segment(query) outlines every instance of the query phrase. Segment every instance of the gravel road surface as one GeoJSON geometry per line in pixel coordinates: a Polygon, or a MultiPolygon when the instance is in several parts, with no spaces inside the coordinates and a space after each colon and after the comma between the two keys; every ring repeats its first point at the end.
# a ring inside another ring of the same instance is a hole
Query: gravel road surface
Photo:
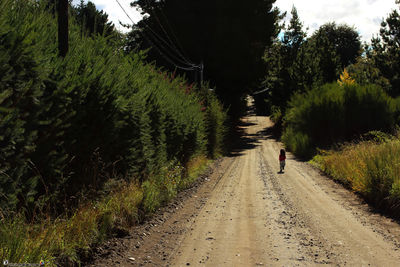
{"type": "Polygon", "coordinates": [[[242,120],[245,133],[241,147],[230,156],[218,161],[206,176],[202,177],[194,187],[182,193],[176,201],[158,212],[156,216],[142,225],[133,229],[128,237],[111,240],[97,252],[93,266],[284,266],[314,266],[318,265],[341,266],[400,266],[400,226],[395,221],[373,212],[360,198],[329,179],[307,163],[297,160],[288,152],[285,173],[279,174],[278,152],[283,146],[270,135],[271,121],[267,118],[250,114],[242,120]]]}

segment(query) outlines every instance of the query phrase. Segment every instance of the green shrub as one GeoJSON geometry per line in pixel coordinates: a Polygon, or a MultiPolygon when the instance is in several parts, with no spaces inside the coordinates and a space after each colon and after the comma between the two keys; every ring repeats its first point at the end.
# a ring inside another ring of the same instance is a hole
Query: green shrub
{"type": "Polygon", "coordinates": [[[271,111],[271,119],[274,124],[278,124],[280,125],[282,124],[283,114],[283,113],[280,107],[276,106],[272,106],[271,111]]]}
{"type": "Polygon", "coordinates": [[[294,132],[293,128],[288,127],[284,132],[282,136],[282,140],[289,149],[295,154],[301,157],[308,157],[314,153],[314,149],[310,143],[309,136],[301,132],[294,132]]]}
{"type": "Polygon", "coordinates": [[[179,189],[186,187],[195,179],[193,173],[204,169],[207,154],[215,158],[222,152],[226,115],[214,94],[203,88],[193,88],[183,77],[176,77],[142,61],[145,54],[141,52],[126,54],[123,49],[124,44],[103,36],[82,37],[80,26],[72,18],[70,24],[70,50],[65,58],[59,58],[57,48],[57,20],[46,8],[46,1],[0,0],[0,30],[0,209],[3,214],[0,220],[0,256],[14,262],[37,262],[43,257],[47,260],[57,257],[61,264],[68,262],[79,262],[79,252],[87,251],[92,245],[102,241],[110,235],[115,227],[126,227],[137,223],[144,212],[153,212],[156,208],[175,197],[179,189]],[[128,185],[115,191],[107,189],[112,185],[128,185]]]}
{"type": "Polygon", "coordinates": [[[215,95],[208,93],[206,98],[207,102],[206,110],[205,114],[206,124],[206,131],[208,143],[207,144],[207,150],[209,158],[215,158],[221,155],[225,152],[223,148],[224,140],[227,132],[227,128],[225,124],[227,120],[227,114],[223,111],[222,106],[219,102],[215,95]]]}
{"type": "Polygon", "coordinates": [[[77,198],[70,200],[72,196],[98,191],[111,178],[136,177],[142,182],[152,175],[156,175],[165,166],[172,161],[183,167],[195,156],[208,152],[212,157],[221,153],[224,128],[225,114],[215,96],[207,90],[192,88],[182,77],[175,77],[143,62],[144,53],[125,54],[120,43],[110,41],[104,36],[83,37],[80,28],[72,19],[70,27],[70,51],[64,59],[58,57],[56,40],[57,24],[54,17],[45,10],[45,2],[8,1],[1,1],[2,10],[8,10],[0,14],[0,206],[4,211],[24,208],[29,216],[33,216],[33,209],[55,210],[57,214],[65,209],[64,204],[70,205],[78,202],[77,198]]]}
{"type": "Polygon", "coordinates": [[[315,88],[303,94],[296,94],[291,98],[287,112],[284,118],[284,122],[285,128],[283,138],[288,148],[303,156],[310,156],[313,152],[313,148],[317,147],[324,148],[328,147],[338,142],[348,141],[358,137],[362,134],[372,130],[377,130],[386,132],[390,131],[394,128],[395,120],[395,108],[390,97],[386,95],[382,88],[375,85],[340,85],[335,83],[325,85],[319,88],[315,88]]]}

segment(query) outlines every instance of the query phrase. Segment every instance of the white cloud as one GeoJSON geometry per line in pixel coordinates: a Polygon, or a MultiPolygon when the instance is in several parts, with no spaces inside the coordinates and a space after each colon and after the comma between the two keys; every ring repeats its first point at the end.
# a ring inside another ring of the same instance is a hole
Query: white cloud
{"type": "Polygon", "coordinates": [[[275,5],[282,11],[286,11],[289,15],[294,4],[297,9],[300,19],[309,30],[310,34],[327,22],[335,22],[338,24],[346,23],[347,25],[352,26],[359,32],[363,41],[369,42],[373,36],[379,33],[381,20],[386,17],[392,10],[398,8],[394,0],[338,0],[334,1],[330,0],[277,0],[275,5]]]}
{"type": "MultiPolygon", "coordinates": [[[[123,24],[127,24],[131,25],[132,23],[130,20],[118,4],[116,0],[90,0],[95,4],[98,9],[103,11],[108,14],[109,20],[113,22],[116,28],[120,31],[125,32],[129,31],[129,30],[121,26],[119,22],[120,20],[123,24]]],[[[136,23],[141,19],[140,13],[134,8],[130,7],[131,0],[118,0],[133,21],[136,23]]],[[[80,0],[73,0],[73,4],[76,5],[80,3],[80,0]]],[[[83,2],[88,2],[87,0],[83,2]]]]}
{"type": "MultiPolygon", "coordinates": [[[[372,36],[379,33],[380,23],[393,9],[398,8],[394,0],[338,0],[334,1],[330,0],[277,0],[275,5],[282,11],[287,11],[289,16],[293,5],[295,5],[301,20],[304,24],[304,26],[309,28],[309,34],[313,32],[325,23],[334,21],[338,24],[345,23],[350,26],[354,26],[360,34],[363,41],[370,41],[372,36]]],[[[115,0],[90,0],[96,5],[98,9],[103,10],[109,15],[109,18],[119,30],[126,32],[127,30],[119,25],[119,21],[126,24],[132,24],[115,0]]],[[[140,13],[129,5],[134,0],[119,0],[131,18],[136,22],[141,19],[140,13]]],[[[73,4],[77,4],[81,0],[73,0],[73,4]]]]}

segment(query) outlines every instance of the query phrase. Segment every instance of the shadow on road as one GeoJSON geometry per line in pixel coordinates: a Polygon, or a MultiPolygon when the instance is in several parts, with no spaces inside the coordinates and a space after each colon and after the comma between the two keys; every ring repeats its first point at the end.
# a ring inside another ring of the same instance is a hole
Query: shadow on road
{"type": "Polygon", "coordinates": [[[262,140],[267,140],[271,139],[275,140],[279,140],[278,135],[273,127],[268,127],[263,130],[253,134],[246,133],[246,128],[248,127],[258,125],[251,122],[247,122],[241,121],[238,126],[236,130],[236,135],[233,141],[232,139],[233,147],[230,152],[227,156],[230,157],[237,157],[243,155],[245,151],[253,149],[262,144],[259,142],[262,140]]]}
{"type": "Polygon", "coordinates": [[[244,153],[245,151],[253,149],[260,145],[260,142],[258,137],[246,136],[240,136],[235,142],[233,148],[227,156],[230,157],[238,157],[245,154],[244,153]]]}

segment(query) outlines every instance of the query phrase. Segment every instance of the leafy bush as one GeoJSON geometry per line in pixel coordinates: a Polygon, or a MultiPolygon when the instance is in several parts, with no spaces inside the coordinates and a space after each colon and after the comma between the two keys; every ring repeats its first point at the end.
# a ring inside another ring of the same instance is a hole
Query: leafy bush
{"type": "Polygon", "coordinates": [[[283,114],[283,113],[280,107],[276,106],[272,106],[271,111],[271,119],[273,123],[281,125],[282,124],[283,114]]]}
{"type": "Polygon", "coordinates": [[[335,143],[348,141],[358,137],[362,134],[372,130],[389,131],[394,127],[395,121],[395,107],[391,98],[379,87],[375,85],[367,85],[363,86],[355,84],[340,85],[336,83],[325,85],[319,88],[315,88],[303,94],[296,94],[291,98],[287,112],[284,118],[285,129],[283,135],[283,140],[287,146],[297,154],[305,157],[310,156],[315,152],[314,147],[326,148],[335,143]]]}
{"type": "Polygon", "coordinates": [[[208,93],[206,98],[207,104],[206,112],[205,113],[207,141],[208,139],[207,148],[208,156],[211,158],[215,158],[221,155],[225,152],[223,148],[224,141],[227,130],[225,123],[227,120],[227,116],[226,112],[222,108],[222,106],[214,94],[208,93]]]}

